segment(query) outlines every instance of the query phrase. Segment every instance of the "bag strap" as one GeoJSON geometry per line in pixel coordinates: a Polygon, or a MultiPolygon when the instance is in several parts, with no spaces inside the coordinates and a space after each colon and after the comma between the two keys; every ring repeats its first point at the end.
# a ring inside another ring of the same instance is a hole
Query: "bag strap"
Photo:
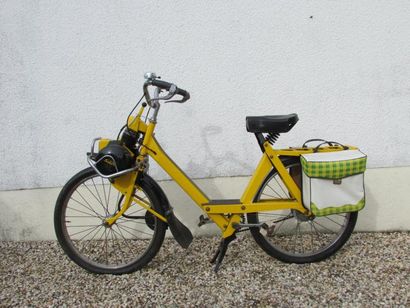
{"type": "Polygon", "coordinates": [[[326,144],[326,143],[330,145],[331,147],[331,144],[327,141],[323,139],[310,139],[306,141],[302,146],[304,148],[306,148],[308,143],[312,142],[316,142],[319,141],[324,142],[321,144],[326,144]]]}
{"type": "Polygon", "coordinates": [[[322,139],[309,139],[301,146],[304,148],[306,148],[308,143],[312,142],[316,142],[321,141],[321,143],[315,147],[313,151],[314,153],[318,152],[319,148],[323,145],[328,144],[329,146],[333,146],[337,145],[341,146],[344,150],[347,150],[349,148],[346,146],[341,144],[341,143],[333,141],[329,141],[322,139]]]}
{"type": "Polygon", "coordinates": [[[324,142],[323,142],[316,146],[313,151],[314,153],[318,152],[318,151],[320,147],[321,146],[325,144],[329,144],[329,146],[333,146],[338,145],[342,147],[344,151],[345,150],[349,149],[348,148],[348,147],[338,142],[330,141],[326,141],[324,142]]]}

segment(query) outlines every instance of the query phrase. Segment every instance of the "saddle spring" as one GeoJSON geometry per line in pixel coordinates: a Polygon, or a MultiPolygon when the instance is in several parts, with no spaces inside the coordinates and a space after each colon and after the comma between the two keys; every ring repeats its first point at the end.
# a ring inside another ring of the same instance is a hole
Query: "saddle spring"
{"type": "Polygon", "coordinates": [[[265,138],[265,140],[269,142],[272,145],[276,142],[280,135],[279,133],[268,133],[265,138]]]}

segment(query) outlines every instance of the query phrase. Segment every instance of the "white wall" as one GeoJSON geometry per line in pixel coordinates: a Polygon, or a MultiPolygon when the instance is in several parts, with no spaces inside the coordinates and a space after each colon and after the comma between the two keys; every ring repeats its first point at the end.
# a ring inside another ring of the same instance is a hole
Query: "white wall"
{"type": "MultiPolygon", "coordinates": [[[[245,132],[245,116],[297,112],[301,120],[290,133],[281,137],[280,145],[297,145],[312,137],[328,138],[360,146],[369,156],[369,167],[401,166],[410,164],[410,30],[410,1],[121,1],[11,1],[0,1],[0,60],[1,168],[0,189],[5,190],[24,188],[61,186],[73,173],[86,166],[85,154],[92,139],[97,136],[114,137],[142,90],[143,72],[151,70],[191,92],[193,99],[184,105],[168,105],[161,110],[157,136],[171,156],[193,177],[213,177],[251,174],[260,154],[253,136],[245,132]]],[[[166,176],[154,168],[153,175],[160,179],[166,176]]]]}

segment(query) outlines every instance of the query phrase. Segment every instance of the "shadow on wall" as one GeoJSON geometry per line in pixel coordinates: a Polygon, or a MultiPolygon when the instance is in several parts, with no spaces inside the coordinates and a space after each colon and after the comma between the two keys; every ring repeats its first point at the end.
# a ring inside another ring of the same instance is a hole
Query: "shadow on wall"
{"type": "MultiPolygon", "coordinates": [[[[203,150],[207,157],[203,163],[196,163],[192,161],[189,162],[185,171],[188,174],[198,174],[198,170],[204,170],[206,175],[219,175],[222,164],[225,170],[229,170],[234,174],[238,174],[251,173],[254,167],[242,162],[236,158],[236,154],[232,151],[228,151],[221,155],[217,156],[210,145],[210,139],[220,137],[224,129],[219,126],[214,126],[210,125],[203,128],[200,135],[204,146],[203,150]]],[[[171,205],[175,207],[176,213],[193,233],[193,236],[218,234],[219,230],[214,224],[207,224],[198,229],[199,216],[204,214],[202,211],[178,185],[172,181],[163,186],[170,200],[171,205]],[[178,200],[178,204],[175,204],[174,200],[178,200]],[[174,193],[178,191],[178,195],[174,193]]],[[[239,191],[233,196],[228,196],[221,190],[213,179],[195,181],[198,186],[207,195],[209,199],[223,199],[232,198],[239,199],[243,191],[239,191]]]]}
{"type": "MultiPolygon", "coordinates": [[[[218,138],[221,134],[223,130],[220,126],[207,126],[203,128],[200,136],[204,145],[203,149],[206,154],[204,163],[197,163],[190,161],[184,171],[188,174],[198,174],[198,170],[203,170],[208,175],[217,175],[222,164],[225,170],[232,170],[233,173],[243,173],[253,169],[253,167],[236,159],[235,153],[231,151],[226,152],[222,155],[217,156],[210,146],[210,138],[218,138]]],[[[173,181],[165,181],[160,183],[168,197],[171,204],[175,209],[176,214],[193,233],[194,236],[218,234],[219,230],[214,224],[207,224],[198,229],[199,216],[204,214],[202,211],[178,185],[173,181]]],[[[238,191],[234,196],[227,196],[225,192],[220,190],[217,184],[217,179],[211,179],[207,179],[195,181],[199,188],[211,199],[240,198],[242,191],[238,191]]]]}
{"type": "Polygon", "coordinates": [[[221,176],[220,171],[222,165],[224,170],[229,170],[230,173],[235,174],[251,174],[255,166],[245,163],[236,158],[238,154],[232,151],[226,151],[225,152],[226,148],[224,148],[224,154],[220,155],[219,156],[215,154],[210,145],[210,138],[220,138],[223,128],[219,126],[214,126],[210,125],[203,128],[200,135],[204,146],[203,150],[206,155],[205,161],[202,163],[196,163],[192,161],[189,162],[185,171],[189,174],[198,174],[198,169],[204,171],[207,176],[221,176]]]}

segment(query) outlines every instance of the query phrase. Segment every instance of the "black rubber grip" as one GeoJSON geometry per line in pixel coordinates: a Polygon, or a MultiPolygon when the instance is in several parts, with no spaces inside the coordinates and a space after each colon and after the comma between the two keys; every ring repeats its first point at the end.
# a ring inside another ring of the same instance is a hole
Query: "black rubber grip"
{"type": "Polygon", "coordinates": [[[154,79],[156,80],[152,80],[151,83],[154,86],[158,87],[162,89],[169,90],[172,85],[173,84],[165,81],[154,79]]]}
{"type": "Polygon", "coordinates": [[[190,95],[188,91],[178,88],[177,89],[176,94],[180,95],[184,97],[184,101],[188,101],[186,100],[190,99],[190,95]]]}
{"type": "MultiPolygon", "coordinates": [[[[171,87],[174,84],[164,81],[155,79],[151,81],[151,85],[158,87],[165,90],[169,91],[171,87]]],[[[185,90],[181,89],[177,87],[175,94],[183,96],[183,101],[188,101],[186,100],[190,99],[190,93],[185,90]]]]}

